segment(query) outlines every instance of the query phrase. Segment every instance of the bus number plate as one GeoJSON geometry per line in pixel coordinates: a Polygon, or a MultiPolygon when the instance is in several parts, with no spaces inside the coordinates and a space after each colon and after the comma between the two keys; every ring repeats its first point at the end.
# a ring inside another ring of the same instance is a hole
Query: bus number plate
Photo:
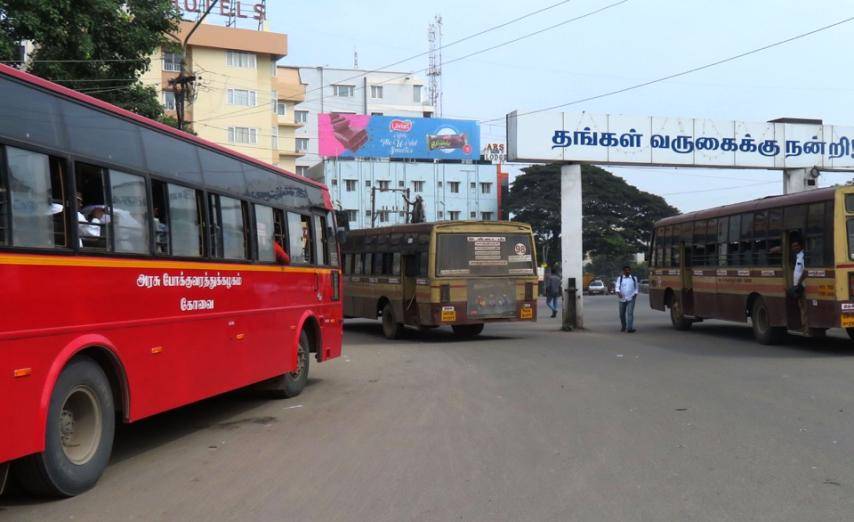
{"type": "Polygon", "coordinates": [[[451,322],[456,321],[456,309],[452,306],[444,306],[441,311],[441,322],[451,322]]]}
{"type": "Polygon", "coordinates": [[[530,307],[525,307],[520,310],[520,318],[523,319],[532,319],[533,317],[533,309],[530,307]]]}
{"type": "Polygon", "coordinates": [[[841,327],[847,328],[850,327],[854,327],[854,315],[850,314],[843,314],[841,317],[841,327]]]}

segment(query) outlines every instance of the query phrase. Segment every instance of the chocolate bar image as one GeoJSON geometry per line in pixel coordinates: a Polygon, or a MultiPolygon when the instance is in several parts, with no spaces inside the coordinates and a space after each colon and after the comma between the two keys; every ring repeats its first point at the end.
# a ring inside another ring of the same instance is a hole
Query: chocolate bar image
{"type": "Polygon", "coordinates": [[[427,135],[428,150],[445,149],[463,149],[468,143],[466,134],[462,133],[461,134],[449,135],[427,135]]]}
{"type": "Polygon", "coordinates": [[[367,142],[368,136],[365,129],[355,130],[350,127],[350,122],[342,115],[333,113],[330,117],[330,122],[333,128],[333,134],[338,142],[347,149],[355,153],[362,146],[367,142]]]}

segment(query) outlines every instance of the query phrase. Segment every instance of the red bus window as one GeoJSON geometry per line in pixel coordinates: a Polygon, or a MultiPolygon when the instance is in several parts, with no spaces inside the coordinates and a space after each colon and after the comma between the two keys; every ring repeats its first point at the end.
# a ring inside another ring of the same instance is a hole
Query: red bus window
{"type": "Polygon", "coordinates": [[[106,169],[90,165],[78,163],[76,170],[77,227],[80,240],[80,246],[84,248],[108,251],[112,249],[111,229],[107,212],[106,185],[106,169]]]}
{"type": "Polygon", "coordinates": [[[18,246],[41,248],[67,247],[65,218],[67,205],[64,195],[62,160],[45,155],[8,146],[5,151],[6,178],[0,182],[0,243],[18,246]]]}
{"type": "Polygon", "coordinates": [[[256,234],[258,259],[259,261],[272,263],[276,261],[276,255],[274,245],[276,240],[274,214],[274,209],[261,205],[255,205],[256,234]]]}
{"type": "Polygon", "coordinates": [[[314,264],[314,256],[312,250],[312,229],[310,216],[306,216],[289,212],[287,214],[288,230],[289,248],[287,249],[293,264],[314,264]]]}
{"type": "Polygon", "coordinates": [[[115,237],[115,252],[146,254],[149,250],[149,226],[146,182],[143,177],[129,174],[119,171],[109,170],[110,186],[110,204],[107,215],[112,226],[115,237]]]}

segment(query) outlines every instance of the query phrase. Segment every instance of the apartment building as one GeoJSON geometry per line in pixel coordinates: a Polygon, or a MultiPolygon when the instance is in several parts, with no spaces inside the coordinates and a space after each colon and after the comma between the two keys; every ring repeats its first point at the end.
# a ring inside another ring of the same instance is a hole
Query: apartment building
{"type": "MultiPolygon", "coordinates": [[[[294,105],[303,100],[305,91],[298,74],[280,70],[276,62],[287,55],[287,35],[267,31],[227,27],[203,23],[194,32],[189,42],[185,60],[187,72],[196,75],[195,96],[185,109],[185,118],[191,127],[199,136],[253,157],[292,171],[296,170],[296,160],[302,153],[297,151],[294,133],[300,126],[294,119],[294,105]]],[[[176,78],[181,70],[182,55],[163,49],[152,58],[152,66],[143,78],[143,82],[160,90],[166,113],[175,116],[175,96],[168,80],[176,78]]],[[[185,21],[180,24],[179,36],[182,41],[193,27],[193,22],[185,21]]]]}

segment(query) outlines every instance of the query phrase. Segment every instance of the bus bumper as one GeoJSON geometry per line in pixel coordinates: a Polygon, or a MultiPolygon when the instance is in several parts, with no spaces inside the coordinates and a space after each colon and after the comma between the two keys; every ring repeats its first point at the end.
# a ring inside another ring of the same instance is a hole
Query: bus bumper
{"type": "Polygon", "coordinates": [[[517,303],[514,314],[482,316],[475,313],[469,314],[467,302],[455,302],[440,304],[435,304],[431,306],[431,322],[435,325],[474,324],[489,322],[532,321],[536,321],[537,317],[537,305],[536,301],[523,301],[517,303]]]}

